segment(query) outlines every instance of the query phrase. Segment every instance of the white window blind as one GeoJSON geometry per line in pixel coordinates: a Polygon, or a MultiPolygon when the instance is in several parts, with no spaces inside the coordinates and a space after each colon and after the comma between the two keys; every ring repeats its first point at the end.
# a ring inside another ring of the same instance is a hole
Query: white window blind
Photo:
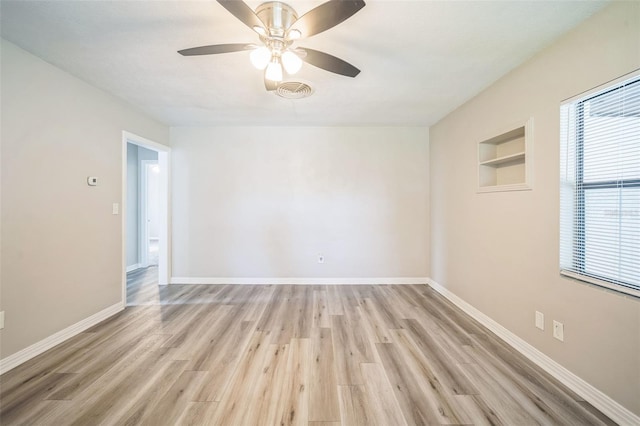
{"type": "Polygon", "coordinates": [[[561,273],[582,280],[640,297],[640,75],[602,90],[568,102],[561,106],[561,118],[560,237],[560,261],[561,273]]]}

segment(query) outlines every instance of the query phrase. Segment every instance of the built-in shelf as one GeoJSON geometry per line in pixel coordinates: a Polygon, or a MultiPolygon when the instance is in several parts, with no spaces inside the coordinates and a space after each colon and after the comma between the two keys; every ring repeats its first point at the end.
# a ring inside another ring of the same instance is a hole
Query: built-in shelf
{"type": "Polygon", "coordinates": [[[521,190],[531,189],[531,155],[533,140],[533,120],[531,117],[526,123],[482,141],[478,145],[478,192],[487,192],[521,190]]]}
{"type": "Polygon", "coordinates": [[[480,165],[487,166],[493,166],[495,167],[508,164],[508,163],[521,164],[525,159],[525,152],[518,152],[518,153],[507,155],[493,159],[488,160],[480,163],[480,165]]]}

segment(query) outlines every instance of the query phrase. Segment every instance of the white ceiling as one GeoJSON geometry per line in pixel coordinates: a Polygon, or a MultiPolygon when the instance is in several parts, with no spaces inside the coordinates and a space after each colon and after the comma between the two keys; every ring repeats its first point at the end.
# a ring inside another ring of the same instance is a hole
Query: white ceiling
{"type": "MultiPolygon", "coordinates": [[[[316,90],[311,97],[298,100],[284,99],[265,91],[261,72],[250,65],[248,52],[184,58],[176,50],[209,44],[258,42],[257,35],[234,17],[215,1],[13,1],[1,0],[2,37],[93,85],[124,99],[158,120],[172,126],[211,125],[389,125],[427,126],[431,125],[604,6],[604,1],[432,1],[369,0],[362,10],[339,26],[295,44],[324,51],[345,60],[363,70],[355,79],[336,75],[306,64],[293,79],[309,83],[316,90]]],[[[288,1],[301,15],[323,1],[288,1]]],[[[262,2],[250,0],[248,4],[254,8],[262,2]]]]}

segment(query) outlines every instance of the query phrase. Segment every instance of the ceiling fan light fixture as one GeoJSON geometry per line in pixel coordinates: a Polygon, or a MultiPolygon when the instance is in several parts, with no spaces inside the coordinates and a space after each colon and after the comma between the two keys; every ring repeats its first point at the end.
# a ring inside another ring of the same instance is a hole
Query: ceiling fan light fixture
{"type": "Polygon", "coordinates": [[[275,56],[269,63],[266,68],[265,75],[265,79],[275,82],[281,82],[283,79],[283,75],[282,66],[279,61],[275,56]]]}
{"type": "MultiPolygon", "coordinates": [[[[263,70],[265,89],[270,92],[277,90],[283,80],[283,69],[290,75],[297,73],[300,69],[303,61],[320,69],[340,75],[353,78],[359,74],[360,70],[343,60],[327,53],[307,48],[293,48],[292,44],[302,37],[306,38],[323,32],[336,26],[349,18],[365,6],[365,0],[328,0],[299,17],[294,8],[280,0],[264,0],[255,10],[243,0],[216,0],[219,4],[245,25],[256,33],[264,46],[259,47],[251,43],[231,43],[202,46],[179,50],[178,53],[183,56],[210,55],[250,50],[250,62],[258,69],[263,70]]],[[[292,91],[298,98],[302,85],[290,89],[282,87],[283,91],[292,91]]]]}
{"type": "Polygon", "coordinates": [[[302,62],[301,58],[291,51],[287,51],[282,54],[281,59],[282,57],[282,63],[287,73],[292,75],[298,72],[302,66],[302,62]]]}
{"type": "Polygon", "coordinates": [[[271,58],[271,52],[266,46],[262,46],[253,50],[250,54],[250,61],[254,67],[260,70],[264,70],[270,62],[271,58]]]}
{"type": "Polygon", "coordinates": [[[266,31],[263,27],[256,25],[252,26],[253,30],[261,36],[267,36],[267,32],[266,31]]]}
{"type": "Polygon", "coordinates": [[[289,31],[288,35],[288,39],[291,40],[297,40],[301,38],[302,34],[298,29],[293,29],[289,31]]]}

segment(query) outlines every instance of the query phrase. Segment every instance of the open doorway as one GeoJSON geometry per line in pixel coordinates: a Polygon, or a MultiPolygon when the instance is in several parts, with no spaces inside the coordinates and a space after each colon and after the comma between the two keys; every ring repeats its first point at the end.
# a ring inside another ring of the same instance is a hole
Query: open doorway
{"type": "MultiPolygon", "coordinates": [[[[147,149],[143,147],[137,146],[139,167],[138,172],[139,177],[138,182],[138,242],[137,246],[142,267],[147,267],[158,266],[159,254],[159,231],[160,201],[159,197],[160,183],[160,169],[157,158],[158,153],[147,149]],[[144,155],[147,159],[139,159],[144,155]]],[[[134,216],[130,219],[135,220],[134,216]]]]}
{"type": "Polygon", "coordinates": [[[124,195],[123,210],[123,300],[126,306],[159,302],[160,286],[168,283],[170,274],[169,269],[169,208],[168,204],[169,148],[129,133],[123,131],[123,191],[124,195]]]}

